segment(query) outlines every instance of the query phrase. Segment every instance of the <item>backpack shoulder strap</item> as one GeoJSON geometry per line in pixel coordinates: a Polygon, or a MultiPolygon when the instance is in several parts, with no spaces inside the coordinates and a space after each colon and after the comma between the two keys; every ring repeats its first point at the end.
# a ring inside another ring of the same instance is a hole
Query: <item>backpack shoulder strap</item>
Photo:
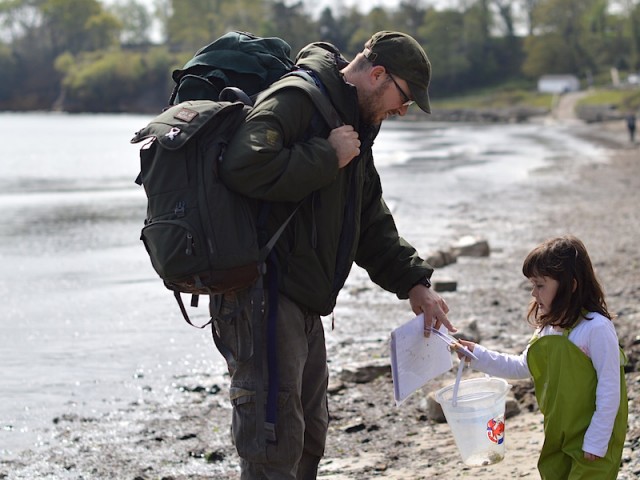
{"type": "Polygon", "coordinates": [[[276,82],[270,87],[259,94],[256,100],[256,104],[265,98],[271,95],[275,92],[287,88],[296,88],[306,93],[330,128],[336,128],[343,125],[341,118],[329,99],[320,89],[310,75],[303,71],[296,71],[285,76],[276,82]]]}

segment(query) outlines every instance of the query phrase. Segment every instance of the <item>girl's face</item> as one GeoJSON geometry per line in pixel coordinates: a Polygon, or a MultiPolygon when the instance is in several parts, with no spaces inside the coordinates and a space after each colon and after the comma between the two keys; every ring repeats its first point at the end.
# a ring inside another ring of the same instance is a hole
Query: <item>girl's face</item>
{"type": "Polygon", "coordinates": [[[557,292],[559,286],[559,282],[551,277],[545,276],[540,277],[536,276],[529,279],[532,285],[532,291],[531,293],[537,302],[539,314],[547,314],[551,311],[551,306],[557,292]]]}

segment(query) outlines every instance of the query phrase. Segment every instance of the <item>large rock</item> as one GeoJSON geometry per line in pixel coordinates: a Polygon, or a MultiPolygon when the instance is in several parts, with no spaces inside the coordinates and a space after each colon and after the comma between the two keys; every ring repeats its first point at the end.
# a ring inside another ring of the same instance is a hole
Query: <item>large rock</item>
{"type": "Polygon", "coordinates": [[[453,280],[435,280],[433,283],[433,287],[435,291],[440,292],[455,292],[457,289],[457,282],[453,280]]]}
{"type": "Polygon", "coordinates": [[[487,240],[478,238],[473,236],[466,236],[459,239],[451,248],[451,253],[456,257],[462,256],[473,257],[488,257],[490,254],[490,248],[487,240]]]}
{"type": "Polygon", "coordinates": [[[434,253],[428,256],[426,260],[432,267],[437,268],[441,268],[448,265],[456,262],[456,258],[451,251],[438,250],[434,253]]]}
{"type": "Polygon", "coordinates": [[[381,359],[381,360],[373,362],[351,364],[343,367],[340,373],[340,378],[343,382],[356,383],[368,383],[379,377],[387,374],[391,372],[390,363],[388,359],[381,359]]]}

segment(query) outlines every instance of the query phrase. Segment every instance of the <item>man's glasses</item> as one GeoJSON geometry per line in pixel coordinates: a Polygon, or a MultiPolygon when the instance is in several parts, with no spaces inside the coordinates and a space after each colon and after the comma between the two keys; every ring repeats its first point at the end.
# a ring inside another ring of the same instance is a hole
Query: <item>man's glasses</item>
{"type": "Polygon", "coordinates": [[[404,107],[408,107],[414,103],[404,91],[396,81],[392,75],[388,74],[401,96],[404,101],[405,102],[401,105],[404,107]]]}

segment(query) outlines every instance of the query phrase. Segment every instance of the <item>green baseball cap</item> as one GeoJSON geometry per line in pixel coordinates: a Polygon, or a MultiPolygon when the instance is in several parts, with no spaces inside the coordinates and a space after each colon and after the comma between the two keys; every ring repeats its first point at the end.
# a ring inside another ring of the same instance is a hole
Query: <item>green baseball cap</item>
{"type": "Polygon", "coordinates": [[[431,113],[428,91],[431,75],[431,64],[425,52],[419,43],[409,35],[400,32],[388,31],[380,31],[372,36],[365,45],[363,55],[375,65],[381,65],[390,73],[398,76],[407,82],[413,98],[420,108],[427,113],[431,113]]]}

